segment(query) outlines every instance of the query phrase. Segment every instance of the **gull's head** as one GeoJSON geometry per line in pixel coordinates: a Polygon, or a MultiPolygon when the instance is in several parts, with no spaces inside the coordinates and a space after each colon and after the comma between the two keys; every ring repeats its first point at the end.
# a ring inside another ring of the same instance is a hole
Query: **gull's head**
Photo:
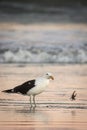
{"type": "Polygon", "coordinates": [[[52,74],[48,72],[48,73],[45,74],[45,78],[48,79],[54,80],[54,78],[52,74]]]}

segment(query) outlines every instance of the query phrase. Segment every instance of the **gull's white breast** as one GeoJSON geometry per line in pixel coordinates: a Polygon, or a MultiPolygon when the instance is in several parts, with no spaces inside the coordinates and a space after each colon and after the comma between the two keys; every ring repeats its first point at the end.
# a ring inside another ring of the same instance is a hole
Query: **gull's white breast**
{"type": "Polygon", "coordinates": [[[27,95],[36,95],[42,93],[48,85],[49,83],[49,79],[43,78],[38,78],[37,80],[36,78],[35,86],[36,87],[34,87],[27,92],[27,95]]]}

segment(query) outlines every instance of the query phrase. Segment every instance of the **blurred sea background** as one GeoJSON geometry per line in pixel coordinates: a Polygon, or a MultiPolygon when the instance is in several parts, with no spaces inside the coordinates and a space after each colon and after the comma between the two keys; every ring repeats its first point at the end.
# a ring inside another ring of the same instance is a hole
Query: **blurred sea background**
{"type": "Polygon", "coordinates": [[[0,3],[0,63],[48,63],[77,64],[77,63],[82,64],[86,64],[87,62],[87,1],[85,0],[1,0],[0,3]]]}

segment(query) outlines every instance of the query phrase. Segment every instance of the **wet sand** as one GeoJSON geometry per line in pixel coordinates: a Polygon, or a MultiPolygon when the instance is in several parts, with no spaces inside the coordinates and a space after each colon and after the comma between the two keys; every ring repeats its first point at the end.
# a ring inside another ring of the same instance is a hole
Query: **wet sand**
{"type": "Polygon", "coordinates": [[[47,64],[40,65],[30,64],[24,65],[14,64],[1,64],[0,67],[0,130],[8,130],[6,129],[13,130],[20,130],[18,129],[25,130],[29,130],[27,129],[34,130],[38,130],[42,129],[51,130],[86,130],[87,128],[87,65],[65,65],[47,64]],[[46,72],[52,72],[55,78],[55,80],[51,82],[49,86],[44,93],[41,94],[36,97],[37,107],[35,108],[30,108],[29,99],[29,97],[16,94],[6,94],[1,92],[2,90],[14,87],[19,84],[31,79],[44,74],[46,72]],[[74,90],[76,90],[77,94],[76,100],[71,102],[70,97],[71,95],[74,90]]]}

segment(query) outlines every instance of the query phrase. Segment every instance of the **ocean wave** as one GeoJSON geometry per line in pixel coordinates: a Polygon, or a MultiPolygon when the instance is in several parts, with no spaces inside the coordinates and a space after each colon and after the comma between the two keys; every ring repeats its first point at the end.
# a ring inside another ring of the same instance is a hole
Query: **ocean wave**
{"type": "Polygon", "coordinates": [[[8,49],[6,51],[5,47],[2,51],[0,49],[0,63],[87,63],[87,47],[85,43],[83,46],[74,47],[73,45],[73,47],[69,46],[42,46],[43,47],[39,46],[41,47],[34,46],[27,49],[19,48],[16,49],[18,50],[8,49]]]}

